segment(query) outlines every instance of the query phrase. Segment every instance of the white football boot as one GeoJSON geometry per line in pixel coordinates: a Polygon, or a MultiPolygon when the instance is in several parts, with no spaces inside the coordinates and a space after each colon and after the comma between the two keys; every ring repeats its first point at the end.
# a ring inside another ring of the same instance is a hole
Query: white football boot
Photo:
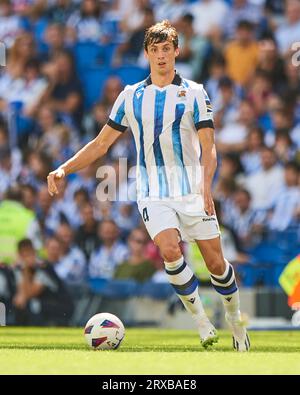
{"type": "Polygon", "coordinates": [[[215,328],[208,318],[204,318],[200,323],[198,326],[199,336],[200,334],[201,345],[205,348],[206,348],[213,345],[213,344],[218,342],[218,337],[217,332],[215,328]]]}
{"type": "Polygon", "coordinates": [[[250,350],[250,341],[246,328],[245,324],[242,320],[241,318],[233,319],[226,314],[225,317],[228,324],[232,332],[233,346],[234,349],[239,352],[246,352],[250,350]]]}

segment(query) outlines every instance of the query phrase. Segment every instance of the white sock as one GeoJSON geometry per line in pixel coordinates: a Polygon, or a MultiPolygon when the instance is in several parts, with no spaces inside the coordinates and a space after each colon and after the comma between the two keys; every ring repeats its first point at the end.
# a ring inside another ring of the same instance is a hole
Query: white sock
{"type": "Polygon", "coordinates": [[[180,259],[174,262],[164,262],[166,271],[168,278],[176,293],[182,302],[188,312],[190,312],[193,318],[198,325],[205,319],[207,319],[199,294],[198,287],[198,281],[194,274],[190,268],[184,260],[183,255],[180,259]]]}
{"type": "Polygon", "coordinates": [[[211,274],[211,282],[216,291],[220,294],[226,312],[228,316],[232,320],[240,320],[240,302],[238,288],[236,283],[235,278],[234,270],[231,264],[225,259],[226,266],[225,271],[222,275],[211,274]]]}

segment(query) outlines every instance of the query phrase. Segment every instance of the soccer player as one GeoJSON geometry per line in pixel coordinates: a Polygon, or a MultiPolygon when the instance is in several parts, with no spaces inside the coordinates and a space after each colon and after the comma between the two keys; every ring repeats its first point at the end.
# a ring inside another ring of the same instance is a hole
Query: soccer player
{"type": "Polygon", "coordinates": [[[168,21],[162,21],[149,28],[146,33],[144,43],[144,53],[149,62],[151,73],[147,79],[136,84],[126,86],[115,102],[108,121],[97,137],[66,162],[48,175],[48,188],[51,195],[58,193],[57,181],[70,174],[83,168],[105,154],[109,148],[129,126],[132,130],[137,150],[137,201],[139,210],[149,234],[159,248],[169,280],[185,307],[195,320],[203,347],[211,345],[218,340],[216,330],[205,314],[198,291],[198,281],[190,268],[184,260],[179,244],[180,239],[196,242],[203,256],[211,276],[212,285],[222,298],[226,314],[226,319],[232,331],[234,348],[238,351],[248,351],[250,346],[249,338],[241,319],[239,294],[232,265],[223,256],[220,241],[220,231],[215,213],[211,190],[212,181],[216,167],[216,152],[214,140],[214,129],[212,108],[208,97],[202,85],[183,78],[175,71],[175,60],[179,53],[177,32],[168,21]]]}

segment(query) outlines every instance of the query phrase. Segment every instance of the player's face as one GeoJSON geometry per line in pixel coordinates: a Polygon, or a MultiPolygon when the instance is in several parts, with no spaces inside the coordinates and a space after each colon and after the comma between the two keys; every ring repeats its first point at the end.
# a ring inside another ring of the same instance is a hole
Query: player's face
{"type": "Polygon", "coordinates": [[[155,42],[147,47],[148,51],[145,51],[145,56],[149,61],[151,73],[157,73],[161,75],[164,75],[174,71],[175,64],[175,60],[179,53],[179,48],[175,49],[172,41],[166,41],[164,42],[155,44],[155,42]]]}

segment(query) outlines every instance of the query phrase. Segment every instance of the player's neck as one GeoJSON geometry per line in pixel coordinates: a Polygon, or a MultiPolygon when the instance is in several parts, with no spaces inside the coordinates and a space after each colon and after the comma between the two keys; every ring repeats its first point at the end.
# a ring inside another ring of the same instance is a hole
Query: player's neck
{"type": "Polygon", "coordinates": [[[162,88],[171,84],[174,78],[176,72],[174,71],[176,70],[173,70],[169,73],[164,74],[166,75],[160,75],[156,73],[151,73],[151,77],[152,83],[153,84],[161,88],[162,88]]]}

